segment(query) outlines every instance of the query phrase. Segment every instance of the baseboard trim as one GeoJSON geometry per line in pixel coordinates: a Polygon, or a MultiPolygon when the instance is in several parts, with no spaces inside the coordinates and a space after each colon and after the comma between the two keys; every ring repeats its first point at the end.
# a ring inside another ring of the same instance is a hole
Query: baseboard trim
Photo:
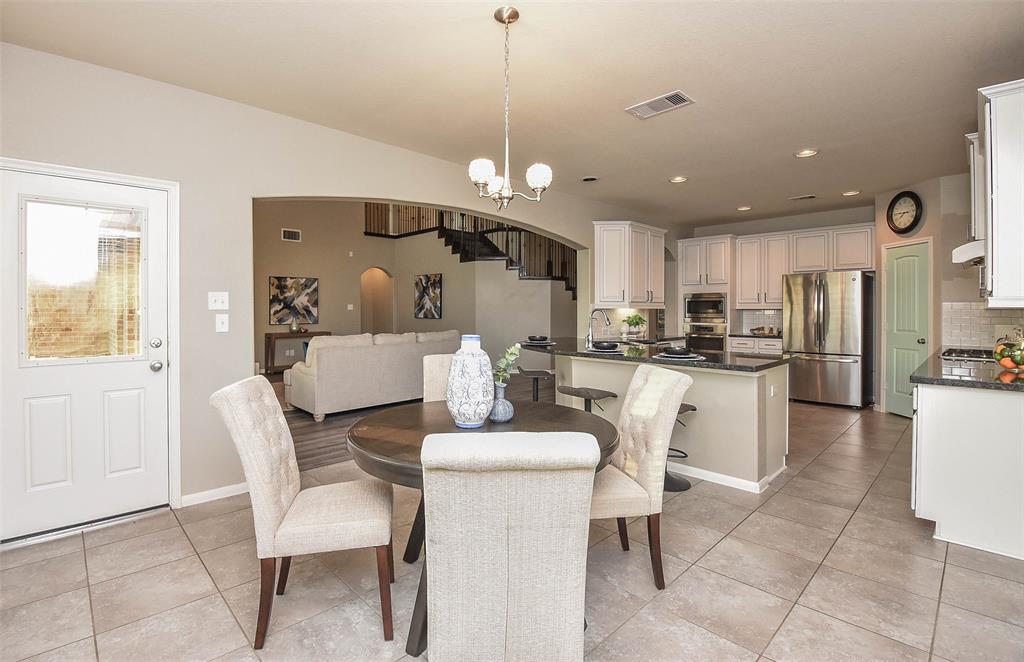
{"type": "Polygon", "coordinates": [[[761,493],[767,488],[768,484],[786,469],[785,465],[774,473],[757,482],[745,480],[683,464],[669,459],[669,470],[675,473],[731,487],[753,493],[761,493]]]}
{"type": "Polygon", "coordinates": [[[209,490],[183,495],[181,499],[181,507],[185,507],[249,492],[248,491],[247,483],[243,482],[242,483],[220,487],[209,490]]]}

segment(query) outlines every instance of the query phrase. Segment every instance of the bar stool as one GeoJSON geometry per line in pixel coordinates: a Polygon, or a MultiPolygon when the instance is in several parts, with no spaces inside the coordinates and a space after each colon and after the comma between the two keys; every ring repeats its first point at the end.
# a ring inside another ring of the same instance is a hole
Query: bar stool
{"type": "Polygon", "coordinates": [[[552,374],[550,371],[537,369],[525,369],[518,365],[518,373],[523,376],[532,379],[532,400],[535,402],[539,401],[539,382],[542,380],[546,380],[552,378],[552,374]]]}
{"type": "MultiPolygon", "coordinates": [[[[688,490],[692,486],[689,480],[684,477],[671,474],[666,467],[664,486],[664,491],[675,492],[680,492],[688,490]]],[[[687,403],[682,403],[678,411],[676,422],[684,428],[687,426],[678,417],[689,412],[696,411],[697,406],[687,403]]],[[[689,455],[684,451],[670,447],[668,451],[668,457],[676,459],[686,459],[689,455]]]]}
{"type": "Polygon", "coordinates": [[[584,400],[584,408],[586,412],[592,412],[592,403],[597,404],[599,409],[604,410],[597,401],[608,398],[618,398],[616,393],[600,389],[585,387],[578,387],[563,385],[557,387],[558,392],[567,395],[580,398],[584,400]]]}

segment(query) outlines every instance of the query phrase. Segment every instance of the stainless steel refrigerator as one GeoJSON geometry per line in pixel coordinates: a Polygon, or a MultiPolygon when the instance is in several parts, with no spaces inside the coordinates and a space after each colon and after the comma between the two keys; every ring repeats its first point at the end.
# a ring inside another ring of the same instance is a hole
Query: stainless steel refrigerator
{"type": "Polygon", "coordinates": [[[783,287],[783,351],[789,362],[789,396],[794,399],[859,407],[867,406],[872,400],[873,273],[860,271],[822,272],[784,275],[783,287]]]}

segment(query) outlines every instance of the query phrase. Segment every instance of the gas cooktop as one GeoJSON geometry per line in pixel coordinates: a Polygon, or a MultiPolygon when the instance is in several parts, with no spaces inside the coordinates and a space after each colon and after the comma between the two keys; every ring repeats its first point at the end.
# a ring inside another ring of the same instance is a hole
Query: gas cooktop
{"type": "Polygon", "coordinates": [[[991,351],[983,349],[963,348],[950,348],[942,351],[941,358],[948,360],[994,361],[991,351]]]}

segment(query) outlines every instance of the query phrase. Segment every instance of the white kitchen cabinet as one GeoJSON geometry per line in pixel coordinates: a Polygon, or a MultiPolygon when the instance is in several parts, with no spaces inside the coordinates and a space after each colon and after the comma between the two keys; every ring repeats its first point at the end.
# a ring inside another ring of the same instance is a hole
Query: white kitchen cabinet
{"type": "Polygon", "coordinates": [[[594,276],[594,305],[598,307],[617,307],[662,308],[665,304],[665,277],[664,242],[665,230],[627,221],[595,221],[594,276]]]}
{"type": "Polygon", "coordinates": [[[758,338],[756,341],[756,352],[759,354],[782,354],[782,340],[775,338],[768,339],[762,338],[758,338]]]}
{"type": "Polygon", "coordinates": [[[832,259],[830,270],[836,271],[851,270],[874,270],[874,226],[861,226],[847,229],[837,229],[831,231],[831,251],[832,259]]]}
{"type": "Polygon", "coordinates": [[[756,237],[752,238],[739,238],[736,242],[736,288],[735,307],[740,308],[756,308],[762,306],[761,269],[761,238],[756,237]]]}
{"type": "Polygon", "coordinates": [[[744,353],[754,353],[756,350],[756,339],[752,338],[729,338],[728,343],[729,351],[744,353]]]}
{"type": "Polygon", "coordinates": [[[790,237],[786,235],[765,236],[762,240],[762,286],[766,308],[782,308],[783,298],[783,276],[789,272],[790,255],[790,237]]]}
{"type": "Polygon", "coordinates": [[[1021,257],[1021,248],[1024,244],[1024,147],[1024,79],[979,89],[979,102],[981,133],[980,138],[985,166],[986,195],[986,281],[988,289],[987,305],[991,308],[1024,308],[1024,261],[1021,257]]]}
{"type": "Polygon", "coordinates": [[[808,231],[791,234],[791,246],[792,258],[790,268],[791,273],[804,272],[829,271],[831,267],[830,245],[831,241],[830,232],[826,230],[808,231]]]}
{"type": "MultiPolygon", "coordinates": [[[[725,286],[729,285],[732,268],[732,236],[717,236],[713,237],[681,240],[678,243],[680,285],[690,289],[711,285],[718,286],[725,286]]],[[[726,286],[707,289],[727,290],[726,286]]]]}

